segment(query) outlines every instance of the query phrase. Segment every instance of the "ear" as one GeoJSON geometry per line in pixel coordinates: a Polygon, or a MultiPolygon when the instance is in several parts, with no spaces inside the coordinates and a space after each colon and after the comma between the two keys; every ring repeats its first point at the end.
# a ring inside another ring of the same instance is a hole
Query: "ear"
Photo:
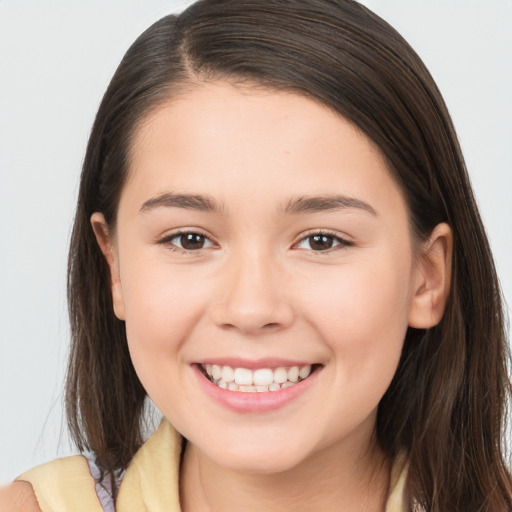
{"type": "Polygon", "coordinates": [[[427,329],[438,324],[443,315],[450,289],[453,242],[452,230],[445,222],[436,226],[428,239],[420,249],[416,266],[413,293],[409,313],[409,326],[414,328],[427,329]]]}
{"type": "Polygon", "coordinates": [[[114,313],[118,319],[125,320],[125,313],[124,302],[120,278],[118,257],[112,239],[109,229],[103,214],[96,212],[91,217],[90,221],[98,244],[106,260],[110,273],[110,282],[114,313]]]}

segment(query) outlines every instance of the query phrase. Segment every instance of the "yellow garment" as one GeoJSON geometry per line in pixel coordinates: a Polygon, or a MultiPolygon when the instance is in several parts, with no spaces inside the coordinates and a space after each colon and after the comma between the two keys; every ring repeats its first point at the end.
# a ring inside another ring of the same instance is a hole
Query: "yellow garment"
{"type": "MultiPolygon", "coordinates": [[[[165,419],[156,432],[138,451],[128,467],[121,484],[116,505],[116,512],[180,512],[179,495],[179,465],[181,449],[181,437],[165,419]]],[[[21,475],[17,480],[31,482],[42,512],[104,512],[95,492],[95,484],[86,459],[78,455],[59,459],[34,468],[21,475]]],[[[397,461],[392,468],[390,492],[385,512],[403,512],[403,497],[406,469],[402,461],[397,461]]]]}

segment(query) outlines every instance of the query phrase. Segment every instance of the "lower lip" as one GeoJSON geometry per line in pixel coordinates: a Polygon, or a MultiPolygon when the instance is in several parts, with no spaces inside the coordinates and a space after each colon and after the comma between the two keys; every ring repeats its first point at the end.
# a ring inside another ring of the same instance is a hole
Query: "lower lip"
{"type": "Polygon", "coordinates": [[[244,413],[260,413],[272,411],[279,409],[283,407],[307,391],[312,385],[317,377],[319,370],[315,371],[306,379],[286,388],[277,391],[261,392],[242,392],[232,391],[220,388],[207,379],[198,365],[193,365],[194,371],[201,387],[209,397],[219,404],[234,411],[244,413]]]}

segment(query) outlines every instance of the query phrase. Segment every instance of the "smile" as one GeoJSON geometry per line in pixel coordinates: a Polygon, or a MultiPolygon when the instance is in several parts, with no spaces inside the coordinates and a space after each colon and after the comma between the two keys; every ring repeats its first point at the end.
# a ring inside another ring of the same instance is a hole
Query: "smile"
{"type": "Polygon", "coordinates": [[[202,364],[201,367],[205,376],[214,384],[219,388],[234,391],[250,393],[255,393],[272,392],[291,387],[309,377],[312,371],[312,365],[270,368],[260,368],[253,370],[241,367],[222,366],[213,364],[202,364]]]}

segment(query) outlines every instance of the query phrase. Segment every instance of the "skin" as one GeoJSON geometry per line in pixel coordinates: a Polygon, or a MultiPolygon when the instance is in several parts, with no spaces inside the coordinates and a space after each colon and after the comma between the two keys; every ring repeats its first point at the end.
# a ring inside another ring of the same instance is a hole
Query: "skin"
{"type": "Polygon", "coordinates": [[[136,134],[127,182],[121,196],[116,229],[111,235],[99,213],[91,221],[111,269],[114,306],[118,318],[125,320],[130,351],[138,375],[155,404],[190,442],[185,454],[182,476],[182,500],[186,510],[260,509],[273,510],[310,510],[313,502],[324,510],[383,510],[390,468],[373,440],[377,407],[396,370],[407,326],[430,327],[440,320],[449,284],[451,237],[449,227],[440,224],[427,242],[414,244],[404,199],[376,148],[346,120],[314,101],[298,95],[241,88],[224,83],[202,84],[152,113],[136,134]],[[219,405],[199,389],[192,365],[207,358],[238,357],[251,360],[275,356],[323,365],[313,385],[297,399],[270,413],[239,413],[219,405]],[[358,201],[357,206],[285,214],[286,205],[304,196],[331,196],[335,193],[358,201]],[[216,204],[216,210],[208,211],[157,204],[162,194],[201,194],[216,204]],[[179,230],[206,236],[202,248],[185,251],[180,248],[179,230]],[[335,246],[327,250],[313,250],[309,236],[327,232],[335,246]]]}
{"type": "Polygon", "coordinates": [[[201,83],[151,113],[135,134],[127,181],[121,195],[116,226],[108,227],[99,212],[90,220],[110,269],[115,314],[126,323],[129,348],[137,374],[154,403],[188,441],[179,481],[183,511],[266,510],[383,511],[388,490],[390,465],[374,441],[377,406],[396,371],[407,327],[429,328],[440,321],[449,287],[452,238],[448,225],[438,225],[427,241],[415,241],[411,234],[405,201],[378,150],[344,118],[310,99],[291,93],[266,91],[220,83],[201,83]],[[307,391],[272,412],[236,412],[217,403],[202,391],[193,365],[206,359],[231,357],[254,361],[264,358],[283,358],[321,365],[307,391]],[[285,207],[303,197],[343,195],[343,207],[292,209],[285,207]],[[206,196],[217,207],[213,210],[176,206],[165,194],[206,196]],[[204,235],[204,245],[190,250],[181,249],[179,231],[204,235]],[[325,234],[327,246],[312,246],[313,234],[325,234]]]}
{"type": "Polygon", "coordinates": [[[0,510],[3,512],[42,512],[39,507],[32,486],[27,482],[17,481],[8,485],[0,486],[0,510]]]}

